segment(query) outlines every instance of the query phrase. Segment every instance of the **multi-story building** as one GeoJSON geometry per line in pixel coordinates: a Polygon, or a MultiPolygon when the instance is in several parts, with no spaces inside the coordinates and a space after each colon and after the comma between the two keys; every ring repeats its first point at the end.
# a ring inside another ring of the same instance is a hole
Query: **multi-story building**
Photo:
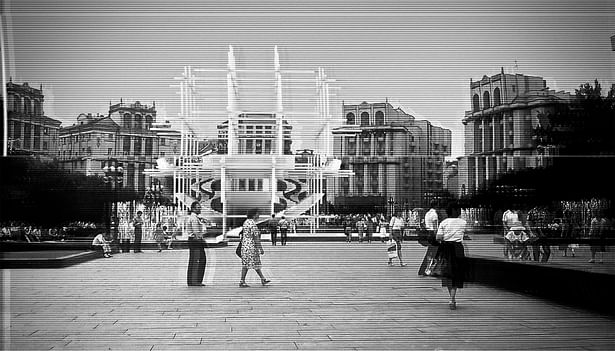
{"type": "Polygon", "coordinates": [[[399,108],[395,108],[389,103],[370,103],[364,102],[358,105],[342,105],[346,124],[333,130],[334,144],[334,156],[341,158],[342,163],[341,168],[353,171],[354,177],[337,179],[330,192],[338,194],[333,201],[336,208],[349,210],[353,208],[374,211],[384,211],[388,209],[408,209],[425,206],[442,188],[442,171],[446,156],[450,156],[451,140],[450,130],[432,125],[429,121],[416,119],[399,108]]]}
{"type": "MultiPolygon", "coordinates": [[[[239,114],[237,121],[237,154],[277,154],[278,152],[276,118],[274,114],[264,114],[251,113],[247,114],[239,114]]],[[[228,132],[228,120],[217,126],[218,132],[218,154],[227,154],[228,132]]],[[[292,128],[285,119],[282,120],[283,130],[283,145],[282,154],[288,155],[292,154],[291,147],[292,142],[291,137],[292,128]]]]}
{"type": "Polygon", "coordinates": [[[58,132],[61,124],[61,122],[52,118],[44,116],[43,106],[44,98],[42,86],[38,89],[30,87],[28,83],[16,84],[11,81],[7,83],[8,136],[8,142],[9,154],[41,155],[52,157],[56,155],[57,149],[58,132]]]}
{"type": "Polygon", "coordinates": [[[480,81],[470,82],[471,111],[466,111],[463,121],[465,128],[465,156],[459,158],[459,192],[461,196],[470,195],[481,189],[486,188],[490,182],[509,171],[548,166],[558,149],[538,147],[533,139],[534,129],[542,123],[547,122],[542,118],[564,104],[570,104],[573,98],[570,93],[549,90],[543,78],[519,74],[505,74],[503,68],[501,73],[490,77],[484,76],[480,81]]]}
{"type": "MultiPolygon", "coordinates": [[[[132,104],[122,103],[110,105],[108,115],[80,114],[77,118],[77,123],[72,126],[60,129],[58,158],[64,169],[89,175],[104,175],[103,168],[113,159],[120,163],[124,170],[124,186],[137,191],[142,192],[150,186],[151,179],[145,175],[144,169],[154,168],[158,157],[170,157],[179,154],[179,134],[158,132],[152,128],[156,121],[156,114],[155,105],[151,106],[143,105],[138,101],[132,104]]],[[[164,187],[170,191],[173,187],[172,181],[168,180],[164,187]]]]}

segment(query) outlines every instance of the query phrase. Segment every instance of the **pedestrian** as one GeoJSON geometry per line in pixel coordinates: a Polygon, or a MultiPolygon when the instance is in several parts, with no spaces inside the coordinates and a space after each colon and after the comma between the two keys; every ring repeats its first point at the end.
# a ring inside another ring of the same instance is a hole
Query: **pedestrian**
{"type": "Polygon", "coordinates": [[[243,227],[240,240],[241,240],[241,254],[242,264],[241,279],[239,285],[240,288],[250,287],[244,282],[249,268],[250,269],[254,269],[261,279],[261,284],[264,286],[270,282],[270,280],[266,279],[261,271],[261,264],[260,255],[264,254],[260,238],[260,232],[254,220],[258,217],[258,208],[254,208],[247,211],[247,218],[243,224],[243,227]]]}
{"type": "Polygon", "coordinates": [[[591,220],[590,225],[590,230],[589,235],[592,240],[592,242],[590,246],[591,258],[587,263],[595,263],[596,255],[599,252],[599,263],[603,263],[604,257],[604,253],[606,249],[604,242],[605,233],[607,229],[607,220],[601,214],[598,210],[591,220]]]}
{"type": "Polygon", "coordinates": [[[119,229],[121,251],[124,253],[130,252],[130,244],[133,233],[132,232],[132,224],[126,219],[124,218],[120,220],[118,231],[119,229]]]}
{"type": "Polygon", "coordinates": [[[280,232],[281,245],[286,246],[287,242],[287,235],[290,225],[289,221],[285,219],[285,216],[282,216],[280,221],[279,221],[278,225],[280,232]]]}
{"type": "Polygon", "coordinates": [[[383,243],[387,240],[388,240],[387,227],[388,223],[386,221],[385,217],[382,215],[380,219],[379,227],[379,231],[382,244],[383,243]]]}
{"type": "Polygon", "coordinates": [[[442,287],[447,287],[450,299],[449,304],[450,309],[456,309],[456,297],[457,289],[463,288],[466,274],[466,268],[463,241],[466,229],[466,221],[461,218],[461,213],[458,206],[449,206],[447,213],[448,218],[442,221],[439,226],[437,231],[436,238],[439,242],[438,251],[436,255],[442,257],[445,263],[445,269],[442,275],[442,287]]]}
{"type": "Polygon", "coordinates": [[[106,240],[104,233],[100,233],[96,236],[95,236],[93,240],[91,246],[92,244],[93,249],[102,249],[103,253],[103,256],[106,258],[112,257],[111,250],[112,252],[110,245],[111,241],[106,240]]]}
{"type": "Polygon", "coordinates": [[[356,221],[356,226],[358,235],[358,239],[360,243],[362,243],[364,239],[364,235],[366,224],[363,216],[360,216],[357,222],[356,221]]]}
{"type": "Polygon", "coordinates": [[[425,225],[425,229],[427,233],[427,240],[423,244],[427,247],[427,251],[421,264],[418,271],[418,275],[425,275],[425,270],[433,257],[434,257],[438,249],[437,243],[435,240],[439,222],[438,214],[435,208],[437,203],[433,200],[430,204],[430,210],[425,214],[424,221],[425,225]]]}
{"type": "MultiPolygon", "coordinates": [[[[407,265],[403,263],[402,252],[403,231],[404,221],[401,217],[399,213],[392,216],[389,226],[391,229],[391,240],[395,242],[396,246],[397,253],[397,257],[400,262],[400,266],[404,267],[407,265]]],[[[392,267],[392,258],[390,257],[388,261],[388,265],[392,267]]]]}
{"type": "Polygon", "coordinates": [[[375,221],[376,221],[375,217],[370,216],[366,216],[366,238],[369,244],[370,243],[371,243],[372,238],[375,231],[376,225],[375,221]]]}
{"type": "Polygon", "coordinates": [[[134,253],[141,253],[142,229],[144,221],[142,217],[142,211],[138,211],[137,216],[133,219],[134,241],[134,253]]]}
{"type": "Polygon", "coordinates": [[[162,252],[162,245],[165,239],[164,236],[164,232],[162,228],[161,223],[157,223],[154,230],[153,236],[158,248],[158,252],[162,252]]]}
{"type": "Polygon", "coordinates": [[[346,241],[347,243],[351,243],[352,239],[352,220],[348,218],[344,221],[344,233],[346,237],[346,241]]]}
{"type": "Polygon", "coordinates": [[[270,233],[272,245],[275,246],[277,245],[277,239],[278,221],[275,217],[275,214],[271,214],[271,218],[268,222],[268,228],[270,233]]]}
{"type": "Polygon", "coordinates": [[[166,241],[168,250],[172,250],[172,244],[175,238],[175,234],[172,228],[170,231],[167,226],[163,226],[163,229],[164,237],[166,241]]]}
{"type": "Polygon", "coordinates": [[[202,282],[206,265],[206,256],[205,249],[207,245],[204,237],[206,230],[204,223],[204,219],[199,216],[201,212],[201,206],[198,201],[194,201],[191,205],[190,214],[186,224],[186,229],[188,234],[189,260],[187,274],[187,286],[206,286],[202,282]]]}

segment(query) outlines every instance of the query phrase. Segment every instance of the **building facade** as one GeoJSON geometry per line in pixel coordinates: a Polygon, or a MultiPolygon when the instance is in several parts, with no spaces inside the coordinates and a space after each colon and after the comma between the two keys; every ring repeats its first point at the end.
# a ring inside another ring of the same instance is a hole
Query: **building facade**
{"type": "Polygon", "coordinates": [[[450,157],[451,143],[451,134],[450,130],[432,125],[429,121],[416,119],[399,108],[395,108],[389,103],[370,103],[364,102],[358,105],[343,105],[345,124],[333,130],[334,144],[334,156],[342,159],[341,169],[354,171],[353,177],[337,179],[330,192],[337,194],[333,201],[335,208],[348,210],[361,207],[370,211],[394,209],[409,209],[426,206],[431,199],[442,189],[442,174],[446,155],[450,157]]]}
{"type": "MultiPolygon", "coordinates": [[[[64,169],[89,175],[104,175],[103,167],[113,160],[117,160],[124,170],[124,179],[123,186],[142,193],[151,186],[151,179],[145,175],[144,169],[153,168],[158,158],[163,157],[171,158],[179,153],[179,134],[165,133],[159,133],[153,128],[156,123],[156,113],[155,106],[143,105],[138,101],[130,105],[122,102],[110,106],[108,115],[80,114],[77,118],[77,123],[72,126],[60,129],[58,158],[64,169]]],[[[173,183],[163,184],[166,189],[172,189],[173,183]]]]}
{"type": "Polygon", "coordinates": [[[10,82],[7,85],[8,137],[8,144],[9,154],[18,155],[39,155],[53,157],[57,154],[58,144],[58,133],[60,128],[61,122],[52,118],[45,116],[43,108],[44,98],[42,86],[38,89],[29,86],[28,83],[18,84],[10,82]]]}
{"type": "Polygon", "coordinates": [[[484,76],[480,81],[470,82],[470,94],[472,110],[466,112],[463,121],[465,132],[465,155],[459,158],[459,193],[462,197],[474,194],[478,190],[486,188],[491,181],[495,180],[506,172],[547,166],[551,163],[552,157],[558,153],[557,148],[538,148],[533,137],[535,128],[546,121],[542,117],[554,111],[559,105],[572,103],[572,94],[549,90],[543,78],[519,74],[505,74],[503,68],[501,73],[490,77],[484,76]]]}

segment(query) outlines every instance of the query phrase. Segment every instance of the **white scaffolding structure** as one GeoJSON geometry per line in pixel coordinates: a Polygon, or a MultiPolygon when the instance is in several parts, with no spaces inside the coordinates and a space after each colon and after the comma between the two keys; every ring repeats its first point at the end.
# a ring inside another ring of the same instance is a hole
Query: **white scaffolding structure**
{"type": "Polygon", "coordinates": [[[331,134],[332,125],[330,84],[335,81],[327,77],[322,67],[315,70],[281,70],[278,46],[274,46],[273,69],[237,69],[234,48],[229,46],[226,69],[205,69],[186,66],[182,75],[174,78],[178,83],[180,99],[181,143],[179,156],[175,157],[173,166],[174,188],[174,201],[180,211],[186,211],[198,197],[199,183],[204,178],[220,178],[220,200],[223,206],[221,215],[210,209],[206,216],[220,216],[224,241],[228,229],[229,203],[232,199],[227,181],[238,175],[259,174],[266,168],[271,185],[270,212],[274,214],[274,205],[278,195],[277,180],[284,177],[306,179],[308,197],[299,204],[284,211],[285,216],[294,218],[309,210],[309,216],[315,218],[313,222],[317,227],[321,200],[324,194],[323,181],[325,177],[349,176],[351,171],[339,171],[339,162],[333,162],[331,134]],[[247,114],[267,114],[275,117],[276,147],[268,154],[251,155],[241,154],[238,130],[241,117],[247,114]],[[224,121],[228,122],[226,154],[212,154],[205,156],[198,151],[198,143],[205,128],[214,128],[224,121]],[[306,157],[307,163],[295,163],[295,155],[284,155],[285,122],[289,124],[298,135],[293,140],[301,140],[312,145],[313,155],[306,157]],[[221,92],[224,82],[226,86],[226,107],[219,106],[223,99],[215,94],[221,92]],[[250,86],[255,84],[252,96],[248,96],[250,86]],[[299,106],[305,110],[289,108],[299,106]],[[310,128],[314,132],[304,132],[310,128]],[[273,87],[273,92],[266,94],[273,87]]]}

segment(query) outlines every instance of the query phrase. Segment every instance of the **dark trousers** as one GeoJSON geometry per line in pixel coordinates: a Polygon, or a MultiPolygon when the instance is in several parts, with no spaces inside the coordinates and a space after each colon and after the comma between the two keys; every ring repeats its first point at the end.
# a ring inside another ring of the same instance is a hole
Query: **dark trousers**
{"type": "Polygon", "coordinates": [[[542,244],[536,243],[532,245],[533,257],[534,261],[536,261],[547,262],[549,258],[551,253],[550,246],[545,244],[542,244]],[[541,253],[541,247],[542,249],[542,260],[540,259],[541,253]]]}
{"type": "Polygon", "coordinates": [[[272,230],[270,231],[271,233],[271,238],[272,244],[273,246],[277,245],[277,230],[272,230]]]}
{"type": "Polygon", "coordinates": [[[202,284],[206,263],[205,245],[204,240],[190,237],[188,240],[189,252],[189,260],[187,274],[187,286],[197,286],[202,284]]]}
{"type": "Polygon", "coordinates": [[[438,250],[438,246],[430,245],[429,246],[428,244],[426,253],[420,267],[419,266],[418,275],[425,275],[425,270],[433,257],[435,256],[438,250]]]}
{"type": "Polygon", "coordinates": [[[281,242],[282,243],[280,244],[285,246],[287,242],[287,229],[280,229],[281,242]]]}
{"type": "Polygon", "coordinates": [[[130,239],[122,239],[121,242],[121,251],[125,253],[130,252],[130,239]]]}
{"type": "Polygon", "coordinates": [[[134,252],[141,252],[141,247],[142,233],[142,229],[140,228],[135,228],[134,233],[135,238],[134,241],[134,246],[133,248],[134,252]]]}

